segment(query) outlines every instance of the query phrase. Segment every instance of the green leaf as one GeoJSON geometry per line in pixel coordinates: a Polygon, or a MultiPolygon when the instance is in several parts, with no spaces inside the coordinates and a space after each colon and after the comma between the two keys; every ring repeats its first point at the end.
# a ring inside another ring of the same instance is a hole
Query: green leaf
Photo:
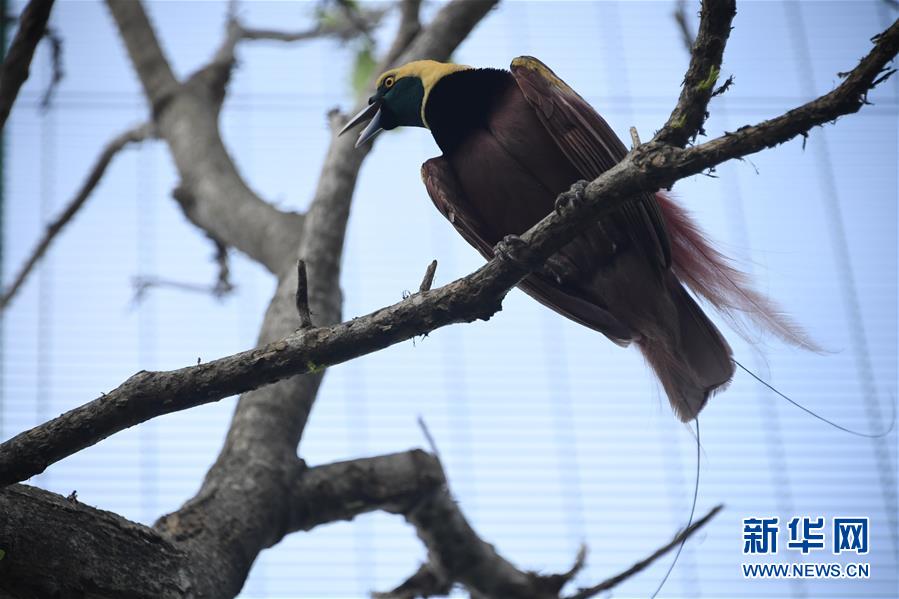
{"type": "Polygon", "coordinates": [[[3,560],[6,554],[6,551],[2,549],[0,549],[0,560],[3,560]]]}
{"type": "Polygon", "coordinates": [[[356,97],[360,98],[364,95],[371,80],[375,74],[374,71],[377,63],[373,55],[371,46],[367,43],[357,52],[352,73],[352,84],[356,97]]]}
{"type": "Polygon", "coordinates": [[[719,68],[713,65],[710,70],[708,77],[698,85],[698,89],[702,91],[706,91],[712,88],[716,82],[720,72],[719,68]]]}
{"type": "Polygon", "coordinates": [[[321,28],[326,30],[337,29],[342,21],[342,16],[333,11],[321,10],[317,12],[317,19],[321,28]]]}

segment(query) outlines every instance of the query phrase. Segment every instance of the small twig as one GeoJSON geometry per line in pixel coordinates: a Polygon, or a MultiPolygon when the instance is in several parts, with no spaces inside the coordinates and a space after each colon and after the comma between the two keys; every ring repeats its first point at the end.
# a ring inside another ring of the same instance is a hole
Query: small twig
{"type": "Polygon", "coordinates": [[[50,44],[51,48],[51,55],[52,77],[42,97],[40,104],[40,109],[44,111],[49,110],[53,94],[64,77],[63,60],[63,41],[61,36],[55,29],[48,27],[45,32],[44,36],[50,44]]]}
{"type": "Polygon", "coordinates": [[[626,570],[592,587],[581,589],[567,599],[588,599],[595,596],[604,591],[611,589],[627,579],[637,574],[646,568],[659,558],[688,538],[707,523],[722,509],[724,505],[718,505],[700,519],[679,533],[667,544],[645,559],[638,562],[626,570]]]}
{"type": "Polygon", "coordinates": [[[373,23],[362,14],[359,8],[353,0],[335,0],[345,18],[353,27],[356,33],[366,38],[369,42],[374,43],[374,39],[372,35],[371,31],[376,23],[373,23]]]}
{"type": "Polygon", "coordinates": [[[631,126],[629,130],[632,141],[632,148],[634,149],[641,145],[641,141],[637,130],[635,126],[631,126]]]}
{"type": "Polygon", "coordinates": [[[231,282],[230,277],[230,271],[228,257],[228,246],[210,234],[208,234],[215,247],[215,260],[218,266],[219,271],[216,283],[215,284],[213,294],[220,298],[225,296],[234,290],[234,286],[231,282]]]}
{"type": "Polygon", "coordinates": [[[579,549],[572,567],[566,572],[558,574],[548,575],[542,575],[537,578],[537,584],[542,589],[548,589],[554,597],[558,595],[563,588],[572,580],[576,577],[579,572],[586,566],[587,546],[583,543],[579,549]]]}
{"type": "Polygon", "coordinates": [[[228,290],[223,292],[220,288],[218,283],[212,285],[173,280],[152,276],[137,276],[132,279],[132,284],[135,291],[132,301],[132,306],[137,306],[144,300],[151,289],[167,288],[180,291],[209,295],[219,299],[225,296],[233,287],[228,290]]]}
{"type": "Polygon", "coordinates": [[[143,124],[121,134],[108,143],[94,165],[82,187],[60,215],[49,224],[44,234],[12,282],[0,297],[0,312],[6,308],[22,286],[28,276],[47,251],[53,241],[76,214],[86,201],[101,179],[105,171],[116,154],[129,144],[142,141],[154,135],[154,127],[150,124],[143,124]]]}
{"type": "MultiPolygon", "coordinates": [[[[712,93],[712,97],[715,97],[721,95],[727,91],[734,83],[734,75],[729,75],[725,82],[720,86],[712,93]]],[[[871,86],[876,85],[876,82],[871,86]]]]}
{"type": "Polygon", "coordinates": [[[4,62],[0,66],[0,130],[1,132],[20,89],[22,85],[28,78],[30,66],[36,46],[44,35],[54,0],[31,0],[23,11],[19,20],[19,28],[10,46],[4,62]]]}
{"type": "MultiPolygon", "coordinates": [[[[230,271],[228,261],[228,247],[209,232],[206,236],[213,242],[215,249],[214,259],[218,267],[218,275],[214,284],[208,285],[170,280],[151,276],[139,276],[132,279],[135,290],[133,305],[138,305],[146,296],[149,290],[155,288],[167,288],[194,293],[207,294],[221,300],[236,288],[230,281],[230,271]]],[[[180,193],[177,189],[175,193],[180,193]]]]}
{"type": "Polygon", "coordinates": [[[687,0],[677,0],[676,7],[673,16],[679,28],[684,46],[688,54],[692,54],[693,45],[695,37],[692,30],[687,12],[687,0]]]}
{"type": "Polygon", "coordinates": [[[419,597],[425,597],[448,596],[452,589],[453,582],[440,575],[430,563],[423,563],[415,573],[394,589],[387,592],[371,592],[372,599],[415,599],[419,597]]]}
{"type": "Polygon", "coordinates": [[[291,31],[246,27],[233,20],[233,24],[237,25],[238,39],[256,41],[273,41],[290,43],[325,37],[336,37],[343,40],[348,40],[361,33],[367,36],[380,23],[387,11],[386,9],[380,8],[354,12],[352,17],[349,10],[343,9],[344,18],[336,20],[332,23],[320,23],[308,30],[291,31]]]}
{"type": "Polygon", "coordinates": [[[295,300],[297,312],[300,319],[300,329],[312,328],[312,323],[308,300],[308,287],[307,270],[305,261],[301,259],[297,263],[297,284],[295,300]]]}
{"type": "Polygon", "coordinates": [[[437,266],[437,260],[433,260],[428,266],[422,281],[419,288],[419,292],[424,292],[430,290],[433,283],[434,278],[437,266]]]}
{"type": "Polygon", "coordinates": [[[420,414],[417,418],[417,422],[425,438],[429,445],[432,454],[437,458],[439,463],[441,460],[441,456],[435,441],[431,434],[423,417],[420,414]]]}

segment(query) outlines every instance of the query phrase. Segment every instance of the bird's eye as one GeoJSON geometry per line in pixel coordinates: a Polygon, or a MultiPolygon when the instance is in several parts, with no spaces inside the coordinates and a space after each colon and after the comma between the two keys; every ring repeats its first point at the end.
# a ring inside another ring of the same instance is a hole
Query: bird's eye
{"type": "Polygon", "coordinates": [[[383,85],[386,89],[390,89],[394,84],[395,80],[393,76],[389,76],[384,80],[383,85]]]}

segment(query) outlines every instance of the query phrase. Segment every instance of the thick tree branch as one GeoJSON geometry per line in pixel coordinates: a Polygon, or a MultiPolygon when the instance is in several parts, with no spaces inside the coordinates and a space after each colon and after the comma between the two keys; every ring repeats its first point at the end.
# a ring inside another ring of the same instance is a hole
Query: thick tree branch
{"type": "Polygon", "coordinates": [[[2,131],[22,84],[27,80],[32,59],[37,45],[45,33],[54,0],[31,0],[23,11],[19,20],[19,27],[0,70],[0,131],[2,131]]]}
{"type": "Polygon", "coordinates": [[[316,467],[305,471],[290,489],[291,507],[288,518],[287,532],[308,531],[322,524],[343,520],[350,520],[363,513],[378,510],[404,514],[418,504],[425,497],[444,488],[447,483],[442,467],[435,457],[418,449],[370,458],[362,458],[316,467]]]}
{"type": "Polygon", "coordinates": [[[175,79],[140,2],[129,0],[108,0],[108,5],[151,105],[160,136],[168,143],[182,182],[176,197],[189,220],[227,245],[239,249],[277,274],[293,264],[290,250],[298,245],[303,216],[278,210],[255,194],[240,176],[220,137],[217,119],[230,63],[220,64],[216,62],[194,74],[183,85],[175,79]]]}
{"type": "Polygon", "coordinates": [[[0,484],[18,482],[40,472],[50,464],[123,429],[164,413],[189,408],[298,374],[313,372],[384,348],[451,323],[487,319],[498,310],[507,291],[586,226],[641,191],[653,191],[732,158],[752,153],[788,140],[812,128],[858,110],[865,102],[866,94],[899,49],[899,21],[878,37],[874,48],[834,91],[778,117],[684,150],[654,140],[633,150],[623,161],[586,186],[583,203],[562,213],[553,212],[521,237],[526,247],[514,261],[498,256],[473,273],[440,288],[411,296],[396,304],[342,324],[301,331],[264,346],[204,364],[173,371],[137,373],[113,392],[0,444],[0,484]]]}
{"type": "Polygon", "coordinates": [[[736,13],[735,0],[703,0],[701,10],[699,31],[692,45],[691,60],[684,79],[679,99],[667,122],[655,137],[657,141],[683,147],[691,140],[704,133],[703,124],[707,116],[707,106],[715,88],[723,58],[723,53],[730,33],[732,20],[736,13]]]}
{"type": "Polygon", "coordinates": [[[155,115],[161,112],[174,94],[179,91],[180,86],[156,37],[141,3],[127,0],[109,0],[108,5],[119,26],[121,35],[138,76],[155,115]]]}
{"type": "MultiPolygon", "coordinates": [[[[193,582],[200,571],[209,565],[203,563],[205,554],[196,552],[189,540],[128,521],[121,517],[34,487],[14,485],[0,491],[0,551],[0,595],[19,597],[136,597],[152,599],[202,596],[202,589],[193,582]]],[[[384,510],[397,513],[410,509],[424,498],[444,487],[446,481],[438,460],[419,450],[336,463],[309,468],[296,464],[285,484],[287,498],[291,507],[286,524],[288,531],[309,530],[324,523],[351,519],[366,512],[384,510]]],[[[159,528],[171,527],[173,522],[164,522],[159,528]]]]}
{"type": "Polygon", "coordinates": [[[129,144],[140,142],[154,135],[154,129],[152,124],[143,124],[126,131],[112,139],[104,148],[78,192],[58,217],[48,225],[43,236],[40,240],[11,283],[0,297],[0,312],[6,308],[19,290],[31,272],[47,251],[54,240],[84,204],[103,176],[107,168],[115,156],[129,144]]]}
{"type": "Polygon", "coordinates": [[[0,566],[0,594],[4,597],[127,597],[146,599],[171,599],[190,596],[192,575],[188,551],[147,527],[128,521],[122,517],[34,487],[15,485],[0,491],[0,548],[4,553],[0,566]]]}

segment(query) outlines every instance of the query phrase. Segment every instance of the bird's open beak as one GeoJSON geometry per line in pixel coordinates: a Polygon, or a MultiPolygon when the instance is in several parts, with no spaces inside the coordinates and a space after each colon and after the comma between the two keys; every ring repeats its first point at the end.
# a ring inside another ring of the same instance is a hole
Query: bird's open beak
{"type": "Polygon", "coordinates": [[[361,123],[370,119],[370,121],[360,134],[355,146],[357,148],[361,145],[376,136],[382,129],[380,125],[381,117],[381,101],[375,100],[350,120],[337,135],[341,135],[350,129],[361,123]]]}

